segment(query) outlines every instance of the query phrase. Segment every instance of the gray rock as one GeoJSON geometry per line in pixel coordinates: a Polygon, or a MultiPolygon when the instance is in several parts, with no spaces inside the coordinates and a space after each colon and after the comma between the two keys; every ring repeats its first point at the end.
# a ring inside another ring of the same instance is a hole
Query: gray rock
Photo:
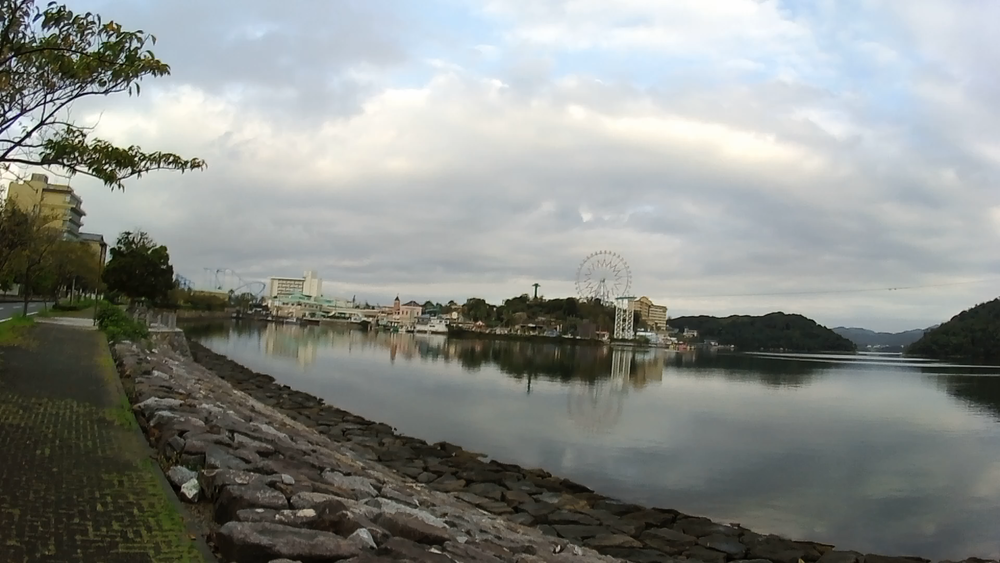
{"type": "Polygon", "coordinates": [[[610,533],[609,529],[599,526],[575,525],[552,525],[552,527],[558,534],[561,537],[573,540],[581,540],[595,537],[601,535],[605,535],[610,533]]]}
{"type": "Polygon", "coordinates": [[[133,410],[138,410],[147,416],[160,410],[167,409],[174,409],[183,405],[183,401],[178,399],[170,398],[163,398],[153,397],[134,405],[133,410]]]}
{"type": "Polygon", "coordinates": [[[644,507],[632,504],[611,500],[603,500],[595,502],[593,509],[605,511],[620,517],[630,513],[634,513],[645,509],[644,507]]]}
{"type": "Polygon", "coordinates": [[[416,478],[417,482],[425,484],[433,481],[439,477],[433,473],[427,472],[421,472],[416,478]]]}
{"type": "Polygon", "coordinates": [[[547,522],[551,524],[572,524],[589,525],[593,526],[601,523],[599,521],[591,517],[580,513],[562,510],[558,510],[546,516],[547,522]]]}
{"type": "Polygon", "coordinates": [[[278,510],[288,509],[288,502],[284,495],[279,492],[269,488],[252,486],[237,486],[224,487],[215,503],[215,516],[216,522],[222,524],[235,519],[239,510],[251,508],[268,508],[278,510]]]}
{"type": "Polygon", "coordinates": [[[725,563],[727,558],[724,553],[700,546],[696,546],[683,553],[686,557],[707,563],[725,563]]]}
{"type": "Polygon", "coordinates": [[[515,491],[509,490],[503,492],[502,500],[514,505],[534,502],[534,500],[528,493],[521,491],[515,491]]]}
{"type": "Polygon", "coordinates": [[[532,502],[519,505],[516,507],[516,511],[528,513],[534,517],[540,519],[556,511],[557,507],[551,504],[543,502],[532,502]]]}
{"type": "Polygon", "coordinates": [[[266,523],[229,522],[221,527],[215,534],[215,542],[224,559],[244,563],[267,563],[276,558],[282,558],[296,560],[302,563],[316,563],[344,559],[358,555],[361,551],[355,544],[331,533],[266,523]]]}
{"type": "Polygon", "coordinates": [[[454,496],[459,499],[475,506],[479,506],[486,503],[491,502],[490,500],[480,496],[474,494],[469,492],[459,491],[461,492],[454,493],[454,496]]]}
{"type": "Polygon", "coordinates": [[[534,517],[529,514],[525,513],[517,513],[519,514],[508,515],[507,518],[509,521],[525,526],[532,526],[536,521],[534,517]]]}
{"type": "Polygon", "coordinates": [[[216,445],[210,445],[205,452],[205,467],[208,469],[221,469],[244,470],[248,467],[247,463],[232,455],[222,448],[216,445]]]}
{"type": "Polygon", "coordinates": [[[495,483],[474,483],[466,488],[467,491],[477,495],[495,500],[503,500],[503,493],[507,492],[505,488],[495,483]]]}
{"type": "Polygon", "coordinates": [[[447,526],[431,524],[413,515],[401,512],[383,512],[375,518],[375,523],[394,536],[398,536],[416,542],[431,545],[441,545],[453,538],[447,526]]]}
{"type": "Polygon", "coordinates": [[[377,548],[375,541],[371,533],[366,528],[359,528],[347,537],[348,541],[353,543],[361,549],[369,549],[373,550],[377,548]]]}
{"type": "MultiPolygon", "coordinates": [[[[767,536],[749,546],[747,558],[767,559],[775,563],[798,563],[799,559],[805,559],[810,552],[802,546],[792,541],[774,536],[767,536]]],[[[818,557],[809,557],[810,560],[818,559],[818,557]]],[[[892,562],[895,563],[905,563],[903,562],[892,562]]]]}
{"type": "Polygon", "coordinates": [[[353,476],[347,476],[337,471],[324,471],[321,478],[326,482],[336,487],[354,492],[355,500],[361,500],[378,496],[378,491],[374,488],[371,480],[365,477],[353,476]]]}
{"type": "Polygon", "coordinates": [[[712,535],[703,537],[698,539],[698,543],[704,547],[725,553],[728,557],[737,559],[744,556],[747,550],[746,546],[741,543],[736,537],[728,536],[720,534],[714,534],[712,535]]]}
{"type": "Polygon", "coordinates": [[[382,486],[380,492],[381,496],[396,502],[415,508],[419,508],[420,504],[416,497],[394,487],[388,486],[382,486]]]}
{"type": "Polygon", "coordinates": [[[715,523],[708,519],[702,518],[685,518],[676,521],[672,528],[692,536],[701,537],[716,534],[739,537],[740,533],[738,529],[733,527],[715,523]]]}
{"type": "Polygon", "coordinates": [[[584,543],[585,546],[593,548],[640,548],[644,545],[635,539],[623,534],[602,534],[586,540],[584,543]]]}
{"type": "Polygon", "coordinates": [[[201,488],[197,478],[193,478],[182,485],[179,490],[181,499],[190,503],[197,503],[201,494],[201,488]]]}
{"type": "Polygon", "coordinates": [[[167,441],[167,445],[170,449],[169,454],[174,455],[183,452],[185,444],[185,440],[180,437],[181,436],[174,435],[167,441]]]}
{"type": "Polygon", "coordinates": [[[678,531],[666,528],[655,529],[647,530],[641,534],[639,539],[647,546],[664,552],[669,555],[679,555],[685,550],[694,546],[697,542],[697,538],[688,535],[678,531]]]}
{"type": "Polygon", "coordinates": [[[244,509],[237,511],[235,520],[243,522],[259,522],[272,523],[296,527],[312,527],[318,518],[316,511],[312,509],[290,510],[278,510],[270,509],[256,508],[254,509],[244,509]]]}
{"type": "Polygon", "coordinates": [[[311,526],[315,529],[332,532],[346,537],[361,529],[367,530],[377,545],[382,545],[392,536],[388,531],[375,524],[367,516],[345,508],[343,504],[338,504],[334,502],[329,502],[317,506],[318,520],[311,526]]]}
{"type": "Polygon", "coordinates": [[[193,479],[197,479],[198,475],[197,473],[185,467],[176,465],[168,470],[166,475],[171,484],[178,488],[179,488],[193,479]]]}
{"type": "Polygon", "coordinates": [[[669,556],[659,551],[648,549],[614,548],[602,548],[598,551],[603,554],[635,563],[691,563],[688,559],[669,556]]]}
{"type": "Polygon", "coordinates": [[[410,561],[416,563],[455,563],[452,559],[439,551],[431,551],[428,547],[400,537],[393,537],[378,549],[377,554],[389,556],[393,560],[410,561]]]}
{"type": "Polygon", "coordinates": [[[661,528],[669,525],[674,522],[676,518],[674,514],[652,510],[643,510],[638,512],[627,514],[621,518],[624,520],[639,522],[643,523],[651,527],[661,528]]]}
{"type": "Polygon", "coordinates": [[[822,555],[816,563],[859,563],[862,554],[850,551],[839,551],[833,550],[822,555]]]}
{"type": "Polygon", "coordinates": [[[265,455],[273,453],[275,451],[273,446],[253,439],[239,433],[234,433],[233,438],[233,444],[237,447],[251,450],[261,455],[265,455]]]}
{"type": "Polygon", "coordinates": [[[481,508],[493,514],[500,515],[513,514],[515,510],[505,503],[498,501],[490,500],[478,506],[481,508]]]}
{"type": "Polygon", "coordinates": [[[207,498],[214,499],[223,488],[229,486],[245,486],[250,485],[262,488],[265,484],[264,477],[257,474],[244,471],[225,469],[205,469],[198,472],[198,481],[207,498]]]}
{"type": "Polygon", "coordinates": [[[300,492],[291,497],[290,502],[292,508],[297,509],[313,508],[322,503],[329,501],[340,501],[345,499],[332,495],[312,492],[300,492]]]}
{"type": "Polygon", "coordinates": [[[430,488],[440,492],[455,492],[465,488],[466,481],[452,478],[453,479],[442,481],[440,477],[439,479],[431,483],[430,488]]]}
{"type": "Polygon", "coordinates": [[[384,499],[370,499],[363,504],[389,514],[398,513],[402,513],[416,518],[432,526],[446,528],[447,526],[444,521],[424,511],[415,509],[384,499]]]}

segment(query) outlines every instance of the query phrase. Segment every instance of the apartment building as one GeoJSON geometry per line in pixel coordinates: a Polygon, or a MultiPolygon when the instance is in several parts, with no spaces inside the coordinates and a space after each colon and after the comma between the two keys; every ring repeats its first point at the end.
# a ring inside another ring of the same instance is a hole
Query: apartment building
{"type": "Polygon", "coordinates": [[[98,258],[101,269],[106,265],[108,247],[102,235],[94,233],[81,233],[79,235],[79,241],[88,245],[98,258]]]}
{"type": "Polygon", "coordinates": [[[28,180],[21,182],[11,182],[8,187],[8,202],[29,213],[40,212],[43,216],[52,218],[51,226],[59,229],[67,240],[81,241],[80,231],[85,213],[82,208],[82,200],[69,185],[57,184],[50,184],[46,174],[33,173],[28,180]]]}
{"type": "Polygon", "coordinates": [[[288,296],[294,294],[300,294],[311,297],[318,297],[322,295],[322,280],[315,271],[310,270],[305,272],[303,277],[299,278],[283,277],[273,277],[269,278],[268,294],[271,299],[288,296]]]}
{"type": "Polygon", "coordinates": [[[653,330],[665,330],[667,322],[667,306],[655,305],[649,297],[644,296],[632,302],[632,307],[634,311],[638,311],[641,319],[653,330]]]}

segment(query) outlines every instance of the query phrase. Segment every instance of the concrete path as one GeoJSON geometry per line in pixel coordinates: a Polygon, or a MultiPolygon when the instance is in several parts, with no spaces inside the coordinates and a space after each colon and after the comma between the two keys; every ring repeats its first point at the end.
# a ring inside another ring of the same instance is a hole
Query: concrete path
{"type": "Polygon", "coordinates": [[[51,324],[38,324],[29,328],[19,347],[0,347],[0,562],[201,562],[206,560],[187,528],[175,500],[136,425],[102,333],[51,324]]]}

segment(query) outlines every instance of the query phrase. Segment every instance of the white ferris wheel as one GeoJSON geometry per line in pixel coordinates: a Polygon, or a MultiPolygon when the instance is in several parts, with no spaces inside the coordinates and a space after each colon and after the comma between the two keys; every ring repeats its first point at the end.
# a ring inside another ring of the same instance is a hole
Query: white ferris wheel
{"type": "Polygon", "coordinates": [[[615,339],[630,340],[634,338],[633,315],[632,303],[633,297],[629,295],[632,280],[630,268],[624,258],[615,252],[605,250],[592,253],[583,260],[578,269],[576,284],[578,296],[584,300],[596,300],[604,304],[615,308],[615,320],[614,335],[615,339]]]}
{"type": "Polygon", "coordinates": [[[605,250],[592,253],[581,262],[577,272],[576,287],[580,299],[595,299],[609,305],[613,305],[616,299],[627,296],[631,285],[631,271],[624,258],[614,252],[605,250]]]}

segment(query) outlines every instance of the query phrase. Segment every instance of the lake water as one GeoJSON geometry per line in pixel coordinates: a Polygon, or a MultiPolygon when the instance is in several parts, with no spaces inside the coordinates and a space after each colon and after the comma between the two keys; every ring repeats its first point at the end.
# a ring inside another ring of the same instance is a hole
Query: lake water
{"type": "Polygon", "coordinates": [[[873,355],[761,355],[672,353],[667,351],[453,339],[444,336],[368,333],[343,328],[229,323],[192,334],[210,348],[294,388],[320,397],[332,404],[430,442],[445,440],[503,461],[546,469],[623,500],[668,508],[799,539],[834,543],[838,548],[895,555],[916,555],[931,558],[1000,557],[1000,368],[960,366],[873,355]]]}

